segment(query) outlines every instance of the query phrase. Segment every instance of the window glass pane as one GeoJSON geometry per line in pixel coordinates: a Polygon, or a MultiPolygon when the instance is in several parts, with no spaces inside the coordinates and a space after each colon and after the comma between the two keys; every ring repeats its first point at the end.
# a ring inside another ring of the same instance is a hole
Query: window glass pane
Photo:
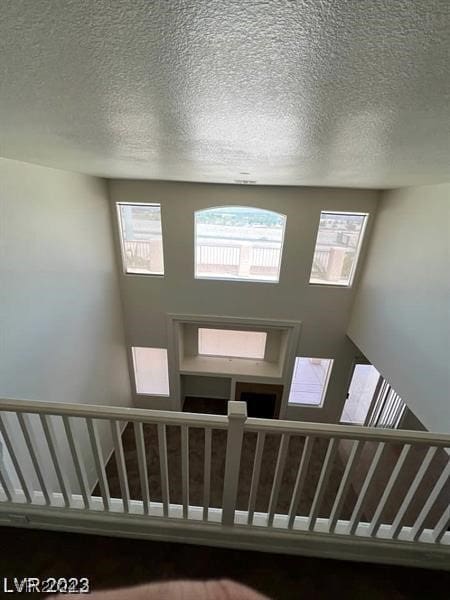
{"type": "Polygon", "coordinates": [[[316,243],[310,279],[310,283],[333,285],[351,285],[359,253],[368,214],[322,212],[316,243]]]}
{"type": "Polygon", "coordinates": [[[159,205],[129,204],[118,204],[123,260],[126,273],[143,274],[153,274],[160,275],[164,274],[164,267],[161,222],[161,211],[159,205]]]}
{"type": "Polygon", "coordinates": [[[199,278],[210,278],[240,280],[273,281],[277,282],[279,277],[286,216],[274,212],[255,208],[241,207],[222,207],[195,212],[195,276],[199,278]]]}
{"type": "Polygon", "coordinates": [[[221,356],[243,358],[264,359],[266,340],[267,336],[266,332],[243,331],[212,329],[198,328],[198,352],[202,355],[221,356]]]}
{"type": "Polygon", "coordinates": [[[166,349],[158,348],[133,347],[132,350],[137,394],[160,395],[169,396],[169,391],[168,358],[166,349]]]}
{"type": "Polygon", "coordinates": [[[325,359],[296,357],[294,370],[289,397],[289,403],[303,405],[318,406],[322,405],[326,390],[333,361],[332,359],[325,359]]]}
{"type": "Polygon", "coordinates": [[[341,418],[342,422],[362,425],[365,423],[380,377],[379,373],[374,366],[366,364],[356,364],[354,368],[351,382],[341,418]]]}
{"type": "Polygon", "coordinates": [[[341,417],[341,422],[351,424],[385,428],[398,428],[406,409],[406,405],[395,391],[381,375],[373,365],[361,364],[356,364],[354,368],[348,394],[341,417]]]}
{"type": "Polygon", "coordinates": [[[399,427],[406,409],[406,405],[392,387],[384,379],[380,391],[375,400],[374,406],[369,418],[366,422],[369,427],[391,428],[394,429],[399,427]]]}

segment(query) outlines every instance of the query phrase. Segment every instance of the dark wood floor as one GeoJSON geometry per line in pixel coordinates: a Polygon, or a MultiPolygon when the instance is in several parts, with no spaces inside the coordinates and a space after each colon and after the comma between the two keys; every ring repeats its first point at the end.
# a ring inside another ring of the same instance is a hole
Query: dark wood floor
{"type": "MultiPolygon", "coordinates": [[[[13,598],[12,594],[3,593],[3,578],[22,577],[90,577],[92,590],[129,586],[147,582],[184,578],[197,579],[229,578],[255,588],[275,600],[313,600],[341,598],[348,600],[449,600],[450,573],[415,569],[254,552],[222,549],[170,543],[14,528],[0,528],[0,597],[13,598]]],[[[36,598],[44,595],[33,594],[36,598]]]]}

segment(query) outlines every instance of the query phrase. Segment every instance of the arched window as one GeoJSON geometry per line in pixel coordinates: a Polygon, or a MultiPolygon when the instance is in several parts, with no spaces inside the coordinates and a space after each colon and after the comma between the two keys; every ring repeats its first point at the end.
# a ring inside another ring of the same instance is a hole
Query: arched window
{"type": "Polygon", "coordinates": [[[278,282],[280,271],[286,216],[272,211],[252,207],[226,206],[197,211],[195,215],[195,277],[201,279],[209,279],[270,282],[278,282]]]}

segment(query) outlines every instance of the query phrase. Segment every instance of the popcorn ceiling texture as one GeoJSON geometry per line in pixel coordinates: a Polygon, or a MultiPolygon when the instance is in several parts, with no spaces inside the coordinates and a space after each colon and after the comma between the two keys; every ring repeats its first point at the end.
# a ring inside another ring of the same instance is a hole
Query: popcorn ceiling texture
{"type": "Polygon", "coordinates": [[[118,0],[17,0],[3,3],[0,25],[0,156],[104,176],[226,182],[246,179],[262,184],[319,185],[383,188],[449,180],[450,10],[449,0],[327,0],[279,1],[212,0],[178,1],[118,0]]]}

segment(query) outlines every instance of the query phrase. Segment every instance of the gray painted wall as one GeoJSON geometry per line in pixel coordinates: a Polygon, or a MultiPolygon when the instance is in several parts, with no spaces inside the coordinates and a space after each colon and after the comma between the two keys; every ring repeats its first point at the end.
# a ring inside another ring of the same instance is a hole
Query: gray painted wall
{"type": "MultiPolygon", "coordinates": [[[[105,183],[97,178],[0,159],[0,211],[1,233],[0,261],[1,283],[0,306],[0,397],[60,402],[112,405],[131,405],[131,395],[115,257],[112,236],[111,218],[105,183]]],[[[112,448],[108,432],[102,428],[102,440],[105,454],[112,448]]],[[[88,471],[92,483],[95,479],[92,462],[88,459],[88,471]]],[[[81,430],[79,434],[85,440],[86,432],[81,430]]]]}
{"type": "Polygon", "coordinates": [[[449,255],[450,235],[450,184],[393,190],[384,193],[378,211],[363,277],[361,279],[349,327],[349,335],[400,395],[427,429],[435,431],[450,431],[450,267],[449,255]]]}
{"type": "MultiPolygon", "coordinates": [[[[199,314],[299,320],[303,323],[297,355],[334,358],[335,363],[324,408],[290,408],[287,417],[316,421],[335,421],[342,409],[353,358],[359,353],[346,335],[350,312],[354,297],[354,289],[313,286],[308,284],[315,242],[321,210],[360,211],[371,213],[365,240],[369,237],[374,213],[377,205],[378,193],[373,191],[318,188],[289,188],[181,183],[150,181],[113,180],[109,182],[111,202],[155,202],[161,204],[165,263],[165,278],[121,274],[121,283],[128,345],[167,347],[166,313],[199,314]],[[237,205],[254,206],[280,212],[287,216],[284,251],[279,284],[204,280],[194,280],[194,212],[199,209],[223,205],[237,205]]],[[[137,405],[158,408],[171,406],[167,399],[136,396],[137,405]]],[[[360,265],[364,258],[364,247],[360,265]]]]}

